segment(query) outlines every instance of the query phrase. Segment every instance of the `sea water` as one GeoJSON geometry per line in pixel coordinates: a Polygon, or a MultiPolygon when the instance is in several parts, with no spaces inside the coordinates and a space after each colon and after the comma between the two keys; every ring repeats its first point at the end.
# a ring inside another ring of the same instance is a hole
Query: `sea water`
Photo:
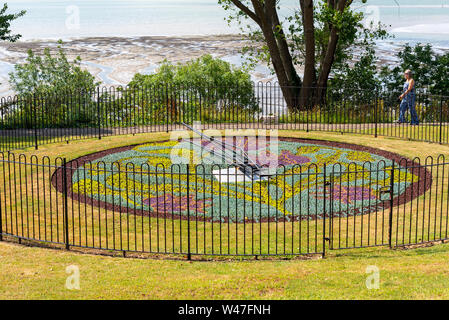
{"type": "MultiPolygon", "coordinates": [[[[229,25],[225,20],[227,13],[219,4],[217,0],[60,0],[8,0],[9,12],[27,11],[26,15],[13,22],[11,28],[13,32],[22,34],[21,41],[34,40],[96,37],[180,36],[197,35],[232,34],[240,32],[237,24],[229,25]]],[[[395,52],[405,43],[431,43],[435,49],[449,49],[449,0],[368,0],[365,4],[358,0],[354,0],[353,8],[366,14],[366,23],[381,21],[394,36],[393,39],[378,42],[378,47],[384,51],[380,54],[385,61],[392,61],[395,52]]],[[[281,19],[292,14],[298,7],[298,0],[280,0],[281,8],[280,15],[281,19]]],[[[14,66],[1,60],[9,53],[3,50],[0,54],[0,83],[8,81],[8,74],[14,66]]],[[[114,79],[109,79],[110,67],[97,65],[101,70],[100,77],[104,84],[115,84],[114,79]]],[[[238,66],[242,64],[239,56],[228,56],[226,60],[238,66]]],[[[271,74],[266,66],[259,66],[256,72],[266,75],[271,74]]],[[[158,68],[155,64],[141,71],[146,74],[152,73],[158,68]]],[[[96,63],[85,61],[86,65],[96,63]]]]}
{"type": "MultiPolygon", "coordinates": [[[[39,0],[8,0],[10,11],[27,10],[27,14],[14,22],[11,28],[16,32],[21,33],[24,39],[61,39],[77,37],[102,36],[113,36],[200,35],[236,33],[240,30],[237,25],[229,26],[225,20],[227,13],[219,4],[217,0],[135,0],[131,1],[117,0],[39,0]]],[[[415,42],[432,42],[440,46],[449,47],[449,0],[368,0],[365,5],[359,0],[354,0],[353,8],[366,13],[368,19],[379,20],[388,26],[388,30],[395,34],[398,41],[407,40],[415,42]]],[[[282,9],[280,15],[284,17],[292,13],[298,6],[298,0],[281,0],[282,9]]]]}

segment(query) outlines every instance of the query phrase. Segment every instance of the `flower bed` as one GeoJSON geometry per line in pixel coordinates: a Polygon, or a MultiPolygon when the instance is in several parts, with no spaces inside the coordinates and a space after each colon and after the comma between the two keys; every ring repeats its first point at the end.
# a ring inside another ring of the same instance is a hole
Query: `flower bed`
{"type": "MultiPolygon", "coordinates": [[[[287,221],[322,218],[324,213],[342,217],[365,214],[387,208],[391,204],[380,190],[392,184],[391,177],[393,162],[395,163],[393,184],[396,204],[409,201],[425,192],[431,186],[431,178],[425,169],[395,154],[372,148],[334,142],[286,138],[262,143],[255,138],[234,137],[231,144],[245,150],[252,160],[261,164],[275,160],[277,173],[266,180],[231,182],[220,182],[212,171],[218,168],[225,169],[230,166],[221,162],[222,157],[218,151],[206,147],[203,141],[196,140],[190,142],[166,141],[112,149],[86,156],[69,163],[69,173],[70,195],[80,201],[123,212],[169,218],[190,218],[202,221],[231,222],[279,220],[287,221]]],[[[59,186],[61,181],[56,178],[53,183],[59,186]]]]}

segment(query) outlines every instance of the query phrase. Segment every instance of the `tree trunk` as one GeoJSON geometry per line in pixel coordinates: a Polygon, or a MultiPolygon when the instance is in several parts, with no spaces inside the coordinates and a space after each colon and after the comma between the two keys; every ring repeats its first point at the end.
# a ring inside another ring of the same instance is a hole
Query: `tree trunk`
{"type": "Polygon", "coordinates": [[[301,79],[298,75],[294,66],[293,61],[283,29],[281,27],[280,21],[278,16],[274,1],[272,1],[272,6],[271,10],[272,14],[272,28],[274,33],[278,32],[278,36],[276,38],[280,53],[281,58],[286,72],[287,73],[287,77],[290,83],[290,86],[301,87],[302,83],[301,79]]]}
{"type": "MultiPolygon", "coordinates": [[[[326,51],[320,65],[320,72],[318,77],[317,86],[314,96],[315,98],[315,103],[319,104],[324,102],[327,89],[327,85],[329,77],[335,57],[335,55],[339,39],[339,31],[337,27],[331,24],[329,39],[326,51]]],[[[336,4],[336,10],[343,12],[347,5],[347,0],[340,0],[335,4],[331,0],[329,4],[334,8],[336,4]]]]}
{"type": "Polygon", "coordinates": [[[279,84],[289,109],[292,110],[296,109],[298,105],[298,99],[301,89],[301,81],[294,68],[293,61],[288,50],[288,46],[285,37],[282,38],[283,30],[282,32],[278,30],[279,35],[276,35],[274,30],[279,26],[277,14],[274,0],[267,0],[266,4],[262,5],[258,0],[252,0],[256,15],[260,18],[260,27],[265,38],[275,72],[278,78],[279,84]]]}
{"type": "MultiPolygon", "coordinates": [[[[334,58],[339,39],[339,31],[335,25],[329,25],[329,39],[327,47],[323,52],[320,67],[320,71],[317,79],[315,40],[314,13],[314,0],[299,0],[303,20],[304,36],[305,43],[304,76],[302,82],[296,71],[285,35],[281,27],[277,11],[276,0],[251,0],[247,2],[252,4],[252,9],[242,1],[236,0],[229,0],[240,10],[251,19],[257,23],[262,33],[271,58],[272,63],[284,96],[289,109],[293,110],[303,107],[308,107],[313,106],[313,103],[321,103],[325,96],[328,79],[334,62],[334,58]]],[[[341,12],[352,3],[352,0],[328,0],[327,2],[330,8],[337,10],[341,12]]]]}
{"type": "Polygon", "coordinates": [[[302,91],[301,89],[300,103],[301,107],[308,109],[311,107],[313,92],[312,88],[316,86],[316,79],[315,56],[315,43],[314,12],[313,0],[301,0],[300,3],[301,8],[304,32],[305,42],[305,66],[304,73],[302,91]]]}

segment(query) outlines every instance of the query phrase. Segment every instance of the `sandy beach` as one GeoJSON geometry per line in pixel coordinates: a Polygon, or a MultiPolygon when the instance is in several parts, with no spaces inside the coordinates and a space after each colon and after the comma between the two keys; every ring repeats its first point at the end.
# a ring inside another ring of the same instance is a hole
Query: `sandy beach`
{"type": "MultiPolygon", "coordinates": [[[[242,62],[239,52],[246,42],[240,35],[216,35],[212,36],[192,36],[164,37],[160,36],[138,37],[94,37],[75,39],[65,41],[62,46],[67,55],[71,60],[78,56],[82,58],[82,65],[106,85],[126,85],[136,73],[150,74],[156,71],[159,64],[166,59],[174,63],[187,61],[208,54],[221,58],[236,65],[240,66],[242,62]]],[[[11,93],[7,81],[7,73],[13,70],[13,65],[24,62],[29,49],[38,54],[42,53],[45,48],[50,48],[52,53],[56,53],[58,45],[56,40],[46,40],[42,41],[25,41],[14,43],[0,43],[0,60],[4,67],[2,68],[0,94],[11,93]]],[[[253,80],[269,81],[274,79],[267,67],[259,66],[252,72],[253,80]]]]}

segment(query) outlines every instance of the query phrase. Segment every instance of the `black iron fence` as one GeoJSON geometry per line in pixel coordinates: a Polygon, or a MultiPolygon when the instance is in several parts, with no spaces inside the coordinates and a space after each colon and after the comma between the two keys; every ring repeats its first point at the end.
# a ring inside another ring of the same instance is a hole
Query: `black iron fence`
{"type": "MultiPolygon", "coordinates": [[[[448,239],[449,197],[449,163],[445,157],[408,160],[388,163],[384,161],[350,165],[344,168],[339,163],[318,170],[317,165],[297,165],[287,170],[281,168],[267,181],[258,183],[222,184],[213,182],[214,166],[173,165],[169,167],[98,162],[31,157],[9,153],[0,153],[0,237],[43,242],[59,245],[68,249],[74,247],[126,252],[192,255],[222,255],[251,256],[325,254],[326,250],[378,246],[402,246],[448,239]]],[[[219,180],[229,181],[237,176],[231,168],[221,168],[219,180]]]]}
{"type": "Polygon", "coordinates": [[[182,122],[186,123],[201,122],[205,129],[248,128],[286,129],[312,131],[326,131],[363,134],[375,136],[386,136],[445,144],[449,143],[449,97],[432,95],[424,92],[416,94],[416,109],[420,122],[419,126],[410,126],[410,116],[407,110],[405,123],[397,123],[400,112],[400,102],[396,93],[349,89],[327,90],[326,96],[318,101],[312,98],[289,106],[284,98],[283,89],[276,84],[260,83],[250,88],[224,88],[220,87],[194,88],[167,85],[155,87],[135,88],[99,88],[94,91],[63,92],[56,94],[45,94],[2,98],[0,104],[0,138],[1,152],[29,147],[37,147],[41,144],[45,143],[114,135],[169,131],[179,129],[182,122]]]}

